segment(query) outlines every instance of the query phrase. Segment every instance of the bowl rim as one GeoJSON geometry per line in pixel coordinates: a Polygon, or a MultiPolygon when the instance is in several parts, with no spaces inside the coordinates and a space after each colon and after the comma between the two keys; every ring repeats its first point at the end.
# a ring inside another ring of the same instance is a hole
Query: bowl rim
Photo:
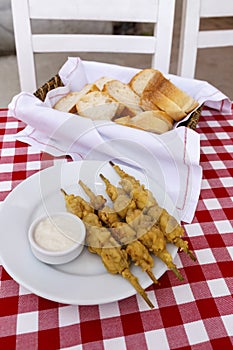
{"type": "Polygon", "coordinates": [[[61,257],[73,252],[75,250],[80,246],[85,246],[86,229],[84,224],[83,222],[79,217],[72,213],[64,211],[56,211],[58,212],[54,212],[41,215],[35,218],[31,223],[28,230],[28,239],[31,246],[33,248],[39,252],[39,253],[44,255],[48,257],[61,257]],[[74,242],[74,244],[69,248],[64,250],[54,251],[48,250],[40,246],[35,240],[33,236],[36,226],[42,221],[48,218],[55,216],[68,216],[74,219],[79,225],[81,229],[81,235],[80,242],[74,242]]]}

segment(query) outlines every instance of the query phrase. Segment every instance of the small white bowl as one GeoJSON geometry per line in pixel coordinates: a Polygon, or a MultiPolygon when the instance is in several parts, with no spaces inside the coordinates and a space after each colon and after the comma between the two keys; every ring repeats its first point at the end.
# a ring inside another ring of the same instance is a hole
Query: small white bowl
{"type": "Polygon", "coordinates": [[[33,221],[29,228],[28,237],[31,249],[36,258],[45,263],[52,264],[63,264],[71,261],[79,256],[84,248],[86,232],[85,226],[81,219],[71,213],[65,212],[57,212],[52,214],[48,214],[38,218],[33,221]]]}

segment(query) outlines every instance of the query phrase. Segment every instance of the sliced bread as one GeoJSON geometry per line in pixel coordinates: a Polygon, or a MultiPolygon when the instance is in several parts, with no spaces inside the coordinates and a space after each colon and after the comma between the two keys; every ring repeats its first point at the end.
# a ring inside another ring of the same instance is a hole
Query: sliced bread
{"type": "Polygon", "coordinates": [[[114,79],[109,77],[104,76],[102,77],[101,77],[94,82],[94,84],[98,89],[98,90],[102,91],[104,87],[105,84],[110,81],[114,79]]]}
{"type": "Polygon", "coordinates": [[[196,107],[198,106],[198,103],[190,96],[175,85],[169,80],[159,71],[155,69],[151,68],[152,69],[145,69],[141,71],[134,76],[129,83],[130,86],[136,94],[137,93],[140,97],[140,104],[144,110],[149,110],[158,108],[164,111],[171,116],[174,120],[178,121],[183,118],[196,107]]]}
{"type": "Polygon", "coordinates": [[[75,113],[77,112],[76,107],[76,105],[79,99],[86,94],[93,91],[97,91],[99,90],[95,84],[86,84],[80,91],[76,92],[71,92],[69,93],[65,96],[60,99],[53,107],[55,109],[64,112],[75,113]]]}
{"type": "Polygon", "coordinates": [[[80,93],[78,92],[71,92],[66,95],[58,100],[58,102],[52,107],[55,109],[63,112],[76,113],[76,105],[77,101],[80,96],[80,93]]]}
{"type": "Polygon", "coordinates": [[[115,116],[116,112],[119,107],[119,103],[118,102],[114,100],[106,94],[100,91],[94,91],[85,95],[79,99],[76,105],[77,113],[82,116],[90,118],[93,120],[112,120],[115,116]]]}
{"type": "Polygon", "coordinates": [[[113,98],[114,100],[119,102],[121,105],[121,107],[126,107],[128,112],[124,112],[124,108],[119,112],[118,110],[118,115],[121,115],[126,113],[132,116],[142,112],[143,111],[141,107],[139,105],[140,101],[140,97],[131,89],[129,85],[120,81],[116,80],[112,80],[104,84],[104,86],[103,91],[113,98]]]}
{"type": "Polygon", "coordinates": [[[164,78],[160,84],[159,89],[160,92],[170,99],[180,107],[184,112],[188,114],[190,112],[199,105],[198,104],[191,96],[190,96],[175,85],[170,81],[169,80],[164,78]]]}
{"type": "Polygon", "coordinates": [[[179,120],[185,117],[186,113],[172,100],[168,97],[162,93],[161,93],[159,89],[153,89],[150,85],[151,80],[147,85],[147,87],[145,88],[141,97],[141,101],[140,103],[145,106],[147,104],[154,105],[161,110],[165,112],[175,120],[179,120]]]}
{"type": "Polygon", "coordinates": [[[151,132],[159,134],[161,134],[172,129],[173,125],[173,121],[165,112],[159,111],[155,110],[157,111],[145,111],[133,117],[127,116],[120,118],[116,119],[115,122],[119,124],[127,126],[132,127],[151,132]]]}
{"type": "Polygon", "coordinates": [[[164,111],[169,115],[176,121],[178,121],[185,117],[187,113],[183,108],[183,106],[188,100],[193,101],[192,97],[188,96],[182,91],[178,88],[170,81],[163,76],[162,73],[158,74],[156,70],[156,72],[151,78],[146,85],[142,93],[140,102],[142,106],[147,104],[151,104],[156,106],[163,111],[164,111]]]}
{"type": "Polygon", "coordinates": [[[134,75],[132,79],[130,80],[129,85],[134,92],[139,96],[141,96],[147,84],[153,76],[154,78],[154,83],[156,78],[158,83],[160,81],[164,78],[161,72],[152,68],[149,68],[147,69],[142,70],[135,75],[134,75]]]}

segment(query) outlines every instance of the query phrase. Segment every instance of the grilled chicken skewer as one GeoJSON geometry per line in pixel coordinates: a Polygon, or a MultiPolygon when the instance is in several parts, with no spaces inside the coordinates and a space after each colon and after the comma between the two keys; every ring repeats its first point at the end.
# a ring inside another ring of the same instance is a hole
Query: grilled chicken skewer
{"type": "Polygon", "coordinates": [[[101,258],[104,265],[108,272],[115,274],[121,274],[124,278],[128,280],[135,289],[143,298],[150,308],[154,308],[154,306],[148,297],[145,291],[140,284],[137,277],[132,274],[129,268],[128,253],[124,250],[122,250],[118,242],[112,237],[111,232],[107,228],[103,227],[101,221],[95,213],[93,207],[86,202],[85,200],[78,196],[74,196],[73,194],[69,195],[63,190],[62,191],[65,199],[67,211],[79,216],[85,224],[87,233],[86,238],[86,243],[90,252],[98,254],[101,258]]]}
{"type": "Polygon", "coordinates": [[[150,191],[145,189],[143,185],[131,175],[130,175],[125,172],[117,165],[110,161],[110,164],[121,178],[120,183],[123,188],[135,201],[137,207],[145,212],[153,218],[157,222],[165,236],[168,242],[172,243],[178,247],[182,252],[182,250],[192,258],[195,262],[196,258],[193,253],[188,246],[188,242],[181,238],[184,236],[184,230],[179,224],[173,216],[169,214],[166,210],[160,207],[150,191]]]}
{"type": "Polygon", "coordinates": [[[100,174],[100,176],[104,182],[106,187],[106,191],[113,202],[114,208],[120,215],[122,218],[122,213],[124,213],[124,218],[129,225],[137,232],[137,239],[150,251],[155,255],[161,259],[167,266],[167,267],[173,271],[179,280],[183,280],[183,278],[173,261],[171,254],[167,251],[166,246],[166,240],[163,233],[157,225],[155,225],[151,217],[143,213],[143,211],[139,209],[135,209],[135,203],[133,199],[131,199],[125,194],[124,196],[129,198],[129,204],[128,205],[126,200],[121,201],[121,197],[124,195],[119,195],[116,197],[112,196],[112,198],[110,197],[112,193],[116,193],[117,189],[103,174],[100,174]],[[113,191],[114,187],[115,187],[115,191],[113,191]],[[111,188],[111,191],[108,189],[111,188]]]}
{"type": "MultiPolygon", "coordinates": [[[[143,271],[145,271],[154,283],[158,283],[152,271],[154,265],[154,261],[149,252],[147,248],[138,240],[137,241],[136,233],[127,223],[121,222],[119,217],[115,211],[111,208],[106,205],[99,210],[98,211],[98,216],[103,223],[108,226],[113,236],[124,248],[136,266],[140,266],[143,271]]],[[[86,186],[80,179],[79,183],[92,202],[91,202],[94,207],[99,203],[99,196],[93,193],[88,186],[86,186]]]]}

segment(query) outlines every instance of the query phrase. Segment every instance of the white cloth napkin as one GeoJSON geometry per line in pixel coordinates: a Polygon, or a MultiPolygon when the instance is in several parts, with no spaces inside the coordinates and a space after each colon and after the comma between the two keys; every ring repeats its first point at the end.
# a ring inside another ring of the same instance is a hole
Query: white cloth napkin
{"type": "MultiPolygon", "coordinates": [[[[118,79],[127,83],[138,69],[96,62],[83,61],[79,58],[68,58],[59,74],[65,86],[52,90],[47,94],[45,102],[40,101],[31,93],[23,92],[14,97],[9,106],[9,115],[14,116],[27,124],[26,128],[16,135],[16,139],[20,140],[36,147],[41,151],[49,153],[56,157],[69,154],[73,160],[88,159],[94,159],[106,161],[116,160],[141,169],[165,189],[172,200],[179,214],[182,221],[190,223],[193,218],[199,196],[202,176],[202,170],[199,164],[200,152],[200,141],[199,134],[185,127],[176,127],[172,130],[163,134],[159,135],[119,125],[109,121],[93,121],[87,118],[58,111],[51,108],[61,97],[71,91],[79,91],[86,83],[90,83],[103,76],[107,76],[118,79]]],[[[224,95],[206,82],[182,78],[172,75],[167,75],[169,79],[196,99],[200,105],[204,103],[209,106],[230,113],[231,101],[224,95]]]]}

